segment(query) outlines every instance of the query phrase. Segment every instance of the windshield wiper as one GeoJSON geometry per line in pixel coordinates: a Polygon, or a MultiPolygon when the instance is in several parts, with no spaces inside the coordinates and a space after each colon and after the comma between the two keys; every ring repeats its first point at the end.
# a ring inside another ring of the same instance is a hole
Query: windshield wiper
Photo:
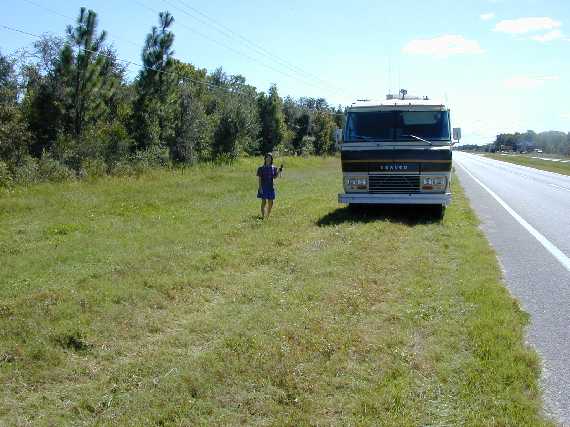
{"type": "Polygon", "coordinates": [[[419,137],[415,135],[409,134],[411,135],[400,135],[403,137],[411,137],[417,140],[428,143],[431,146],[433,146],[433,143],[425,139],[419,137]]]}

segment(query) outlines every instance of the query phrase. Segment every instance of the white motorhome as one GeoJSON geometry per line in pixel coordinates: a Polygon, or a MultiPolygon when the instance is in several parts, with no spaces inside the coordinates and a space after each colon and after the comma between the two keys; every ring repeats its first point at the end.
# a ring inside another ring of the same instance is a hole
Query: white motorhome
{"type": "Polygon", "coordinates": [[[443,103],[433,101],[425,97],[410,97],[403,90],[400,96],[388,95],[385,101],[360,100],[352,104],[346,111],[346,123],[341,146],[341,156],[343,176],[344,193],[339,195],[339,202],[352,205],[374,204],[413,205],[433,205],[442,216],[445,209],[451,201],[450,183],[451,177],[452,155],[451,146],[461,137],[460,129],[454,129],[452,134],[449,108],[443,103]]]}

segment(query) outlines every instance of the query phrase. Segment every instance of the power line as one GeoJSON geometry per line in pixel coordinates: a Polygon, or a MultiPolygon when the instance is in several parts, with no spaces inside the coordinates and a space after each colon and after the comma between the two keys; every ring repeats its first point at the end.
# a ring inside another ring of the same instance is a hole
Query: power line
{"type": "MultiPolygon", "coordinates": [[[[178,0],[178,2],[199,15],[199,17],[185,10],[180,9],[186,14],[210,27],[214,24],[214,29],[228,38],[233,40],[237,37],[252,48],[259,54],[265,57],[275,60],[293,72],[310,78],[320,82],[326,86],[335,90],[335,91],[344,93],[342,90],[329,83],[317,76],[308,72],[301,68],[280,57],[269,51],[259,44],[244,36],[225,25],[212,18],[198,9],[192,6],[183,0],[178,0]]],[[[172,2],[168,0],[162,0],[168,5],[172,2]]]]}
{"type": "MultiPolygon", "coordinates": [[[[183,23],[178,23],[182,26],[204,38],[224,48],[232,51],[239,55],[259,63],[263,66],[273,71],[277,72],[290,78],[298,80],[313,87],[317,88],[319,87],[305,78],[299,79],[299,78],[272,66],[266,64],[243,52],[209,37],[205,34],[193,28],[188,26],[183,23]]],[[[46,11],[52,14],[69,20],[73,22],[76,18],[69,16],[31,0],[23,0],[29,4],[46,11]]],[[[249,44],[255,47],[255,43],[235,32],[226,26],[225,34],[232,34],[244,40],[249,44]]],[[[180,2],[186,5],[216,25],[223,28],[223,24],[217,24],[214,20],[195,8],[180,0],[180,2]]],[[[133,0],[138,4],[154,13],[160,12],[150,7],[138,0],[133,0]]],[[[266,52],[283,63],[287,62],[268,52],[258,45],[257,51],[266,52]]],[[[135,46],[140,46],[139,44],[127,39],[120,37],[115,37],[135,46]]],[[[193,17],[189,12],[179,8],[184,13],[193,17]]],[[[295,72],[295,67],[287,66],[295,72]]],[[[345,93],[338,89],[334,89],[339,93],[345,93]]],[[[310,75],[308,72],[304,74],[310,75]]],[[[200,21],[204,23],[205,20],[200,21]]]]}
{"type": "MultiPolygon", "coordinates": [[[[266,68],[290,78],[296,80],[300,81],[305,84],[312,86],[318,89],[322,89],[313,83],[290,74],[280,69],[274,67],[265,63],[254,57],[244,52],[217,40],[210,37],[204,33],[194,28],[189,26],[182,22],[178,22],[178,24],[190,31],[220,46],[237,54],[250,60],[258,63],[266,68]]],[[[154,13],[159,13],[159,11],[151,7],[150,7],[138,0],[132,0],[137,3],[144,8],[153,12],[154,13]]]]}
{"type": "MultiPolygon", "coordinates": [[[[170,3],[168,0],[163,0],[166,4],[171,6],[178,10],[184,14],[206,25],[210,28],[212,28],[211,24],[210,24],[203,19],[199,18],[185,10],[185,9],[170,3]]],[[[213,28],[218,32],[225,36],[225,37],[232,38],[232,35],[226,31],[217,28],[213,28]]],[[[298,71],[287,66],[286,66],[289,70],[297,74],[298,74],[298,71]]],[[[268,57],[265,53],[261,52],[261,56],[268,57]]],[[[260,54],[259,50],[256,54],[260,54]]],[[[304,79],[307,77],[300,77],[304,79]]],[[[273,58],[268,58],[271,60],[273,58]]]]}
{"type": "MultiPolygon", "coordinates": [[[[137,63],[133,61],[127,60],[122,59],[115,56],[110,55],[100,51],[96,51],[88,49],[82,49],[83,51],[95,54],[124,63],[128,66],[129,65],[133,65],[145,69],[159,73],[172,74],[172,72],[165,71],[146,66],[143,64],[137,63]]],[[[40,39],[43,36],[36,34],[32,33],[22,30],[1,24],[0,23],[0,27],[10,31],[15,32],[36,38],[40,39]]],[[[228,89],[221,86],[216,85],[211,83],[190,78],[186,78],[189,80],[196,83],[205,85],[211,87],[222,89],[228,89]]],[[[237,91],[233,91],[230,93],[237,93],[237,91]]]]}
{"type": "MultiPolygon", "coordinates": [[[[76,22],[76,18],[61,13],[51,8],[45,6],[32,0],[22,0],[27,3],[36,7],[44,10],[52,14],[63,18],[72,22],[76,22]]],[[[130,40],[115,35],[113,37],[128,43],[134,46],[140,47],[140,44],[134,42],[130,40]]]]}
{"type": "MultiPolygon", "coordinates": [[[[75,18],[68,16],[50,8],[46,7],[31,0],[23,0],[28,3],[51,13],[58,16],[74,21],[75,18]]],[[[255,58],[249,57],[242,52],[231,48],[218,42],[217,41],[207,37],[206,35],[192,28],[182,25],[191,31],[192,31],[209,40],[233,51],[240,55],[245,56],[255,61],[255,58]]],[[[289,77],[294,78],[294,77],[277,69],[271,67],[264,64],[261,64],[275,71],[285,75],[289,77]]],[[[149,7],[142,3],[137,1],[140,5],[150,10],[154,13],[158,13],[159,11],[149,7]]],[[[139,45],[129,40],[121,39],[134,45],[139,46],[139,45]]],[[[134,65],[140,65],[130,61],[126,61],[122,60],[121,62],[125,62],[130,63],[134,65]]]]}
{"type": "MultiPolygon", "coordinates": [[[[180,76],[170,71],[165,71],[146,66],[142,64],[128,60],[122,59],[116,56],[110,55],[100,51],[96,51],[88,49],[82,49],[83,51],[91,53],[126,64],[127,66],[132,65],[158,73],[162,73],[166,75],[170,74],[178,77],[180,76]]],[[[234,95],[241,95],[251,97],[253,101],[255,98],[249,93],[222,86],[217,85],[206,81],[194,79],[190,77],[185,77],[187,81],[206,86],[211,89],[218,89],[234,95]]],[[[0,24],[0,28],[32,37],[34,38],[41,39],[41,35],[36,34],[2,24],[0,24]]],[[[333,115],[339,115],[340,113],[313,109],[312,111],[318,111],[333,115]]]]}
{"type": "Polygon", "coordinates": [[[53,9],[47,7],[41,4],[35,2],[31,0],[22,0],[25,1],[25,2],[34,6],[42,9],[60,17],[74,21],[76,19],[66,15],[65,15],[53,9]]]}

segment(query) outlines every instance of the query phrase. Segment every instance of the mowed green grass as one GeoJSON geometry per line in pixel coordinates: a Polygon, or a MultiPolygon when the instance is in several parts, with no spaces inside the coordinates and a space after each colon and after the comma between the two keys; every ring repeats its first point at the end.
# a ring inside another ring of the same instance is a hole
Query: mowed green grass
{"type": "Polygon", "coordinates": [[[523,329],[528,319],[502,285],[499,266],[459,186],[454,183],[454,200],[442,223],[420,209],[385,209],[353,213],[337,204],[340,176],[338,159],[286,159],[286,174],[279,184],[274,215],[266,222],[259,221],[254,160],[243,160],[233,166],[217,167],[202,166],[182,171],[156,171],[138,178],[106,178],[91,182],[39,185],[0,195],[0,422],[1,426],[119,425],[123,426],[252,425],[466,425],[479,426],[548,425],[541,413],[538,357],[523,345],[523,329]]]}
{"type": "MultiPolygon", "coordinates": [[[[564,163],[546,160],[537,159],[524,155],[509,155],[489,154],[484,155],[493,159],[507,162],[524,166],[532,167],[538,169],[557,173],[566,175],[570,175],[570,163],[564,163]]],[[[565,158],[562,160],[570,160],[570,158],[565,158]]]]}

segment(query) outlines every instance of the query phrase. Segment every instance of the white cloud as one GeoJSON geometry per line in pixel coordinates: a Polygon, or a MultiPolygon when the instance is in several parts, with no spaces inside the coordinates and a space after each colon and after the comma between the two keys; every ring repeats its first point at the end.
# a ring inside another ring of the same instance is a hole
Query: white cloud
{"type": "Polygon", "coordinates": [[[457,35],[444,35],[429,39],[418,39],[410,41],[404,46],[403,51],[404,53],[421,55],[429,55],[437,57],[446,57],[457,54],[479,54],[484,52],[477,41],[465,39],[463,36],[457,35]]]}
{"type": "Polygon", "coordinates": [[[480,15],[480,19],[485,20],[483,21],[493,20],[491,19],[495,18],[495,13],[491,12],[487,13],[485,13],[480,15]]]}
{"type": "Polygon", "coordinates": [[[543,86],[545,82],[551,81],[555,81],[559,80],[559,76],[539,76],[535,77],[527,76],[515,76],[511,78],[504,81],[504,86],[508,89],[534,89],[539,88],[543,86]]]}
{"type": "Polygon", "coordinates": [[[495,31],[511,34],[523,34],[540,31],[549,30],[553,30],[562,26],[561,22],[548,17],[528,17],[526,18],[522,18],[510,20],[503,20],[497,23],[495,27],[495,31]]]}
{"type": "Polygon", "coordinates": [[[532,36],[531,39],[543,43],[560,39],[564,37],[564,36],[561,30],[553,30],[546,33],[545,34],[532,36]]]}

